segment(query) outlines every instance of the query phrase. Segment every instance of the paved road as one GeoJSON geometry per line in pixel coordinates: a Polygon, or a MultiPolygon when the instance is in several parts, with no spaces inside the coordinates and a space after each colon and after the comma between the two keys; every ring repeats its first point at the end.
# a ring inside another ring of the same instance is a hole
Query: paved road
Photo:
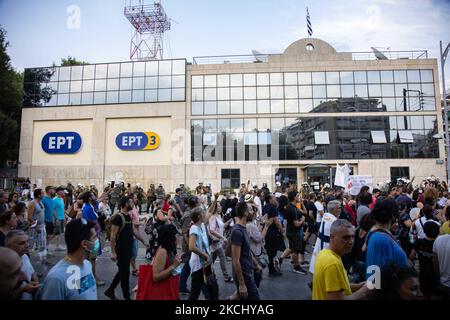
{"type": "MultiPolygon", "coordinates": [[[[274,278],[269,277],[267,267],[264,271],[263,280],[260,285],[259,292],[262,299],[291,300],[311,300],[311,292],[307,284],[312,280],[311,274],[305,275],[296,274],[291,271],[290,261],[286,259],[282,265],[283,276],[274,278]]],[[[103,292],[110,284],[117,270],[116,266],[110,259],[110,249],[108,246],[106,250],[97,260],[97,273],[101,279],[105,281],[106,285],[98,288],[98,299],[103,300],[108,299],[103,292]]],[[[217,259],[214,266],[218,280],[220,299],[224,299],[232,294],[236,289],[234,284],[224,282],[218,259],[217,259]]],[[[54,252],[54,243],[49,243],[49,249],[50,255],[48,259],[50,262],[55,263],[64,257],[65,252],[54,252]]],[[[46,275],[50,267],[42,265],[36,261],[36,256],[32,252],[32,260],[35,264],[36,270],[46,275]]],[[[145,249],[140,242],[137,265],[146,263],[144,259],[145,249]]],[[[130,271],[130,289],[134,288],[137,284],[137,277],[133,276],[130,271]]],[[[122,300],[122,294],[120,284],[116,290],[116,296],[122,300]]],[[[231,274],[231,259],[227,257],[228,261],[227,266],[231,274]]],[[[312,252],[311,246],[307,246],[308,250],[312,252]]],[[[310,260],[310,255],[306,254],[307,260],[310,260]]],[[[183,295],[179,297],[184,300],[186,296],[183,295]]],[[[190,288],[190,277],[187,284],[190,288]]],[[[202,293],[199,299],[203,299],[202,293]]],[[[144,234],[143,229],[140,233],[144,234]]]]}

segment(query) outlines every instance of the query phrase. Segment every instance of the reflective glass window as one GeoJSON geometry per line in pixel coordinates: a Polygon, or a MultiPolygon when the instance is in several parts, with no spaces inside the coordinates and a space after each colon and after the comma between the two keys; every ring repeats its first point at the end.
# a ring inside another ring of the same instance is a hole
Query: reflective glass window
{"type": "Polygon", "coordinates": [[[144,102],[145,98],[145,91],[143,90],[133,90],[132,93],[132,102],[144,102]]]}
{"type": "Polygon", "coordinates": [[[401,144],[402,143],[413,143],[414,141],[413,136],[411,131],[407,130],[399,130],[398,133],[399,139],[401,144]]]}
{"type": "Polygon", "coordinates": [[[312,84],[325,84],[325,72],[312,72],[312,84]]]}
{"type": "Polygon", "coordinates": [[[217,106],[217,113],[220,114],[229,114],[230,112],[230,102],[228,101],[218,101],[217,106]]]}
{"type": "Polygon", "coordinates": [[[244,74],[243,77],[243,82],[244,86],[256,86],[256,74],[244,74]]]}
{"type": "Polygon", "coordinates": [[[108,78],[118,78],[119,76],[120,68],[120,64],[118,63],[114,63],[116,64],[108,64],[108,78]]]}
{"type": "Polygon", "coordinates": [[[270,118],[258,118],[258,131],[266,131],[270,130],[270,118]]]}
{"type": "Polygon", "coordinates": [[[86,92],[88,93],[83,93],[82,95],[82,99],[81,104],[85,105],[88,104],[93,104],[93,100],[94,96],[93,92],[86,92]]]}
{"type": "Polygon", "coordinates": [[[218,100],[229,100],[230,98],[230,90],[227,86],[227,88],[220,88],[220,87],[216,90],[218,90],[217,95],[218,100]]]}
{"type": "Polygon", "coordinates": [[[192,102],[192,115],[202,115],[203,113],[203,102],[192,102]]]}
{"type": "Polygon", "coordinates": [[[281,86],[271,86],[270,89],[270,93],[271,99],[282,99],[284,97],[283,94],[283,87],[281,86]]]}
{"type": "Polygon", "coordinates": [[[420,70],[421,82],[433,82],[433,71],[431,70],[420,70]]]}
{"type": "Polygon", "coordinates": [[[340,78],[341,84],[352,84],[354,83],[353,76],[353,72],[349,71],[350,72],[340,72],[340,78]]]}
{"type": "Polygon", "coordinates": [[[205,75],[204,78],[204,87],[216,87],[217,84],[216,75],[205,75]]]}
{"type": "Polygon", "coordinates": [[[185,64],[186,64],[185,60],[173,60],[172,63],[172,74],[176,75],[180,75],[185,74],[185,64]]]}
{"type": "Polygon", "coordinates": [[[256,131],[257,129],[257,120],[255,119],[250,118],[246,118],[245,120],[244,118],[244,130],[245,132],[249,132],[256,131]]]}
{"type": "Polygon", "coordinates": [[[70,82],[66,81],[68,82],[59,82],[58,87],[58,93],[69,93],[70,89],[70,82]]]}
{"type": "Polygon", "coordinates": [[[159,75],[171,75],[172,73],[172,61],[170,60],[160,60],[159,63],[159,75]]]}
{"type": "Polygon", "coordinates": [[[327,96],[333,98],[339,98],[341,95],[340,90],[340,86],[338,85],[327,85],[327,96]]]}
{"type": "Polygon", "coordinates": [[[381,82],[384,83],[393,83],[394,81],[393,75],[393,71],[382,71],[380,72],[381,76],[381,82]]]}
{"type": "Polygon", "coordinates": [[[378,71],[368,71],[367,74],[368,79],[368,83],[380,83],[380,72],[378,71]]]}
{"type": "Polygon", "coordinates": [[[289,85],[297,85],[298,81],[297,80],[297,73],[291,72],[287,72],[289,73],[284,73],[284,85],[288,86],[289,85]]]}
{"type": "Polygon", "coordinates": [[[271,113],[284,113],[284,100],[271,100],[271,113]]]}
{"type": "Polygon", "coordinates": [[[157,76],[158,74],[158,61],[150,61],[146,62],[146,76],[157,76]]]}
{"type": "Polygon", "coordinates": [[[172,89],[172,100],[175,101],[184,101],[185,99],[185,89],[183,88],[174,88],[176,89],[172,89]]]}
{"type": "Polygon", "coordinates": [[[285,98],[288,99],[294,99],[298,98],[298,86],[285,86],[284,88],[285,94],[285,98]]]}
{"type": "Polygon", "coordinates": [[[171,89],[159,89],[158,92],[158,101],[170,101],[171,99],[171,89]]]}
{"type": "Polygon", "coordinates": [[[271,130],[273,131],[277,131],[282,130],[285,126],[285,119],[283,118],[271,118],[271,130]]]}
{"type": "Polygon", "coordinates": [[[387,141],[386,136],[384,131],[371,131],[371,136],[373,145],[374,144],[382,144],[387,143],[387,141]]]}
{"type": "Polygon", "coordinates": [[[132,98],[132,91],[128,90],[126,91],[120,91],[119,94],[119,102],[122,103],[130,103],[132,98]]]}
{"type": "Polygon", "coordinates": [[[95,91],[106,91],[106,79],[98,79],[100,80],[95,80],[95,91]]]}
{"type": "Polygon", "coordinates": [[[84,65],[83,72],[83,79],[93,79],[95,74],[95,65],[84,65]]]}
{"type": "Polygon", "coordinates": [[[382,102],[385,107],[386,110],[385,111],[391,112],[395,112],[396,110],[396,99],[394,98],[387,98],[383,97],[383,101],[382,102]]]}
{"type": "MultiPolygon", "coordinates": [[[[313,98],[326,98],[326,87],[323,85],[317,85],[313,86],[313,98]]],[[[301,96],[302,98],[304,97],[302,96],[301,96]]]]}
{"type": "Polygon", "coordinates": [[[82,81],[71,81],[70,84],[70,91],[73,92],[81,92],[82,85],[82,81]]]}
{"type": "Polygon", "coordinates": [[[95,78],[98,79],[103,79],[107,77],[108,67],[108,65],[107,64],[104,64],[100,65],[96,65],[95,70],[95,78]]]}
{"type": "Polygon", "coordinates": [[[217,123],[216,119],[208,119],[203,121],[204,124],[204,128],[205,132],[217,132],[217,123]]]}
{"type": "Polygon", "coordinates": [[[84,80],[82,86],[82,91],[85,92],[90,92],[94,91],[94,80],[84,80]]]}
{"type": "Polygon", "coordinates": [[[185,86],[185,76],[181,75],[182,76],[172,76],[172,87],[175,88],[180,88],[185,86]]]}
{"type": "Polygon", "coordinates": [[[359,84],[363,84],[367,83],[367,75],[365,71],[355,71],[354,74],[354,79],[355,83],[359,84]]]}
{"type": "Polygon", "coordinates": [[[146,77],[145,80],[145,88],[148,89],[157,89],[158,87],[158,77],[146,77]]]}
{"type": "Polygon", "coordinates": [[[394,79],[396,83],[405,83],[407,82],[406,71],[404,70],[394,70],[394,79]]]}
{"type": "Polygon", "coordinates": [[[159,76],[158,79],[158,88],[171,88],[171,76],[159,76]]]}
{"type": "Polygon", "coordinates": [[[258,113],[270,113],[270,100],[258,100],[257,103],[257,107],[258,113]]]}
{"type": "Polygon", "coordinates": [[[145,78],[143,77],[138,77],[140,78],[135,77],[134,79],[133,77],[133,89],[144,89],[145,87],[145,78]]]}
{"type": "Polygon", "coordinates": [[[343,98],[350,98],[354,97],[354,86],[352,85],[341,85],[341,93],[343,98]]]}
{"type": "Polygon", "coordinates": [[[326,72],[326,80],[327,84],[339,84],[339,72],[326,72]]]}
{"type": "Polygon", "coordinates": [[[230,85],[233,87],[241,87],[243,83],[242,82],[242,74],[231,74],[230,77],[230,85]]]}
{"type": "Polygon", "coordinates": [[[244,103],[244,113],[247,114],[256,114],[257,109],[257,105],[256,100],[245,100],[244,103]]]}
{"type": "Polygon", "coordinates": [[[106,92],[95,92],[94,95],[94,104],[102,104],[106,103],[106,92]]]}
{"type": "Polygon", "coordinates": [[[53,67],[55,68],[50,68],[52,71],[51,78],[50,76],[50,81],[58,81],[59,77],[59,69],[61,68],[57,67],[53,67]]]}
{"type": "Polygon", "coordinates": [[[285,100],[285,112],[288,113],[295,113],[299,112],[298,100],[296,99],[288,99],[290,100],[285,100]]]}
{"type": "Polygon", "coordinates": [[[260,99],[268,99],[270,98],[270,94],[269,87],[265,86],[258,86],[257,89],[257,98],[260,99]]]}
{"type": "Polygon", "coordinates": [[[283,85],[283,74],[281,73],[270,73],[270,85],[273,86],[283,85]]]}
{"type": "Polygon", "coordinates": [[[128,90],[132,89],[132,78],[121,78],[120,81],[120,90],[128,90]]]}
{"type": "Polygon", "coordinates": [[[145,62],[136,62],[134,63],[133,72],[133,76],[136,77],[141,77],[145,76],[145,62]]]}
{"type": "Polygon", "coordinates": [[[367,98],[368,96],[367,85],[355,85],[355,95],[362,98],[367,98]]]}
{"type": "Polygon", "coordinates": [[[268,86],[270,84],[269,81],[269,74],[267,73],[258,73],[257,76],[257,86],[268,86]]]}
{"type": "Polygon", "coordinates": [[[71,80],[81,80],[82,78],[82,76],[83,66],[72,66],[71,76],[71,80]]]}
{"type": "Polygon", "coordinates": [[[394,97],[395,95],[394,85],[392,84],[382,84],[381,88],[383,97],[394,97]]]}
{"type": "Polygon", "coordinates": [[[110,91],[114,91],[119,90],[119,79],[108,79],[107,82],[107,90],[110,91]]]}
{"type": "Polygon", "coordinates": [[[59,81],[65,81],[70,80],[71,67],[62,67],[60,68],[59,81]]]}
{"type": "Polygon", "coordinates": [[[70,105],[80,105],[81,103],[81,93],[71,93],[70,96],[70,102],[69,100],[70,105]]]}
{"type": "Polygon", "coordinates": [[[244,100],[252,100],[256,99],[256,87],[244,87],[244,100]]]}
{"type": "Polygon", "coordinates": [[[69,105],[69,94],[58,94],[58,99],[57,97],[58,105],[63,105],[61,106],[68,105],[69,105]]]}
{"type": "Polygon", "coordinates": [[[411,83],[411,82],[416,83],[420,82],[420,75],[419,70],[407,70],[407,74],[408,82],[411,83]]]}
{"type": "Polygon", "coordinates": [[[298,87],[299,93],[299,98],[312,98],[312,86],[300,86],[298,87]]]}
{"type": "Polygon", "coordinates": [[[231,90],[231,99],[234,100],[242,100],[243,98],[243,88],[241,87],[232,87],[231,90]]]}
{"type": "Polygon", "coordinates": [[[313,107],[313,100],[311,99],[300,99],[299,102],[299,111],[302,113],[308,113],[312,111],[313,107]]]}
{"type": "Polygon", "coordinates": [[[315,131],[314,134],[315,144],[318,145],[325,145],[330,144],[329,135],[328,131],[315,131]]]}
{"type": "Polygon", "coordinates": [[[243,100],[233,100],[232,102],[231,100],[230,110],[231,114],[242,114],[243,112],[243,100]]]}
{"type": "Polygon", "coordinates": [[[156,89],[150,90],[145,90],[145,102],[155,102],[157,101],[158,93],[156,89]]]}
{"type": "Polygon", "coordinates": [[[217,145],[217,134],[215,133],[207,133],[203,134],[203,145],[217,145]]]}
{"type": "Polygon", "coordinates": [[[205,88],[204,91],[204,100],[215,100],[217,99],[216,88],[205,88]]]}
{"type": "Polygon", "coordinates": [[[204,89],[192,89],[192,101],[200,101],[204,100],[203,95],[204,89]]]}
{"type": "Polygon", "coordinates": [[[230,119],[230,128],[232,132],[242,132],[243,130],[243,119],[230,119]]]}
{"type": "Polygon", "coordinates": [[[132,77],[133,73],[133,63],[121,63],[120,70],[120,77],[132,77]]]}
{"type": "Polygon", "coordinates": [[[205,101],[204,106],[204,114],[207,115],[212,115],[217,114],[217,102],[215,101],[205,101]]]}
{"type": "Polygon", "coordinates": [[[434,84],[432,83],[423,83],[421,84],[422,88],[422,94],[426,96],[434,96],[434,84]]]}
{"type": "Polygon", "coordinates": [[[230,78],[228,74],[223,74],[225,75],[218,75],[217,78],[217,83],[219,87],[229,87],[230,83],[230,78]]]}
{"type": "Polygon", "coordinates": [[[298,75],[298,81],[299,85],[310,85],[311,83],[311,72],[299,72],[298,75]]]}

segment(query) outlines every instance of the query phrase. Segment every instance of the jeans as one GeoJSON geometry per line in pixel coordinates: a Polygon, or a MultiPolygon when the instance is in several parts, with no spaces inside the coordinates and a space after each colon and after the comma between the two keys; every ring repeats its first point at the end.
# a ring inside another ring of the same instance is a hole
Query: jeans
{"type": "Polygon", "coordinates": [[[214,263],[217,257],[219,257],[221,269],[224,277],[227,278],[229,277],[226,266],[226,258],[223,247],[220,247],[212,253],[212,261],[214,265],[214,263]]]}
{"type": "Polygon", "coordinates": [[[187,290],[187,281],[190,275],[190,271],[191,271],[190,267],[189,262],[186,262],[183,267],[180,276],[180,292],[186,292],[187,290]]]}
{"type": "MultiPolygon", "coordinates": [[[[243,276],[246,288],[247,288],[248,296],[246,300],[260,300],[258,289],[256,285],[254,277],[252,276],[247,275],[243,274],[243,276]]],[[[235,282],[238,293],[239,291],[239,284],[237,280],[237,276],[235,274],[234,276],[235,282]]]]}
{"type": "Polygon", "coordinates": [[[130,269],[131,253],[131,249],[126,252],[117,252],[117,259],[118,271],[115,276],[108,290],[114,291],[120,281],[123,296],[125,300],[130,300],[130,288],[129,283],[130,269]]]}

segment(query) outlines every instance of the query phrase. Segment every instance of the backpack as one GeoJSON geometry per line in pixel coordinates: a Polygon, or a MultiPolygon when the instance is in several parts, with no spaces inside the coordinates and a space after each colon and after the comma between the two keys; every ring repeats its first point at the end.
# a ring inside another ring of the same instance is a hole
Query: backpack
{"type": "Polygon", "coordinates": [[[121,217],[122,221],[121,227],[120,228],[117,234],[116,241],[117,241],[122,230],[125,228],[126,222],[125,218],[123,214],[119,212],[113,215],[107,220],[106,221],[105,234],[106,232],[106,239],[109,241],[111,241],[111,233],[112,221],[115,216],[118,215],[121,217]]]}

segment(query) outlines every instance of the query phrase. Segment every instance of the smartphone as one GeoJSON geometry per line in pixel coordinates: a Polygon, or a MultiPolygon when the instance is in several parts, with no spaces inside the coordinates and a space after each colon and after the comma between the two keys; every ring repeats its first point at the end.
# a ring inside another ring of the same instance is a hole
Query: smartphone
{"type": "Polygon", "coordinates": [[[177,275],[181,274],[184,264],[182,264],[178,265],[172,272],[172,275],[176,276],[177,275]]]}

